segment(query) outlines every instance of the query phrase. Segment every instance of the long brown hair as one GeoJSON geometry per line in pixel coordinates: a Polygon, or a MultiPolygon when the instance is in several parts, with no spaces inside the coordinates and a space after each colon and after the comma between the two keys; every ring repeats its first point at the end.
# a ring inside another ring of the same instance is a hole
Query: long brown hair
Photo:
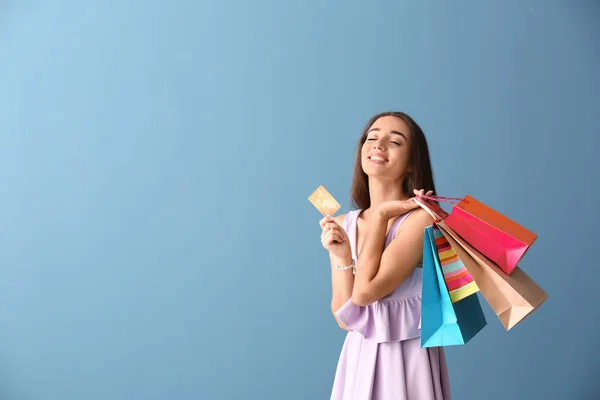
{"type": "Polygon", "coordinates": [[[414,189],[425,189],[426,192],[431,190],[435,193],[435,187],[428,146],[424,133],[418,124],[408,115],[402,112],[384,112],[373,116],[365,126],[358,142],[354,172],[351,193],[351,198],[353,206],[358,209],[367,209],[370,205],[370,201],[368,181],[368,177],[364,172],[362,168],[361,149],[367,138],[369,129],[379,118],[387,116],[393,116],[403,120],[408,125],[412,139],[411,144],[409,165],[413,168],[407,175],[402,184],[402,190],[407,196],[412,197],[414,189]]]}

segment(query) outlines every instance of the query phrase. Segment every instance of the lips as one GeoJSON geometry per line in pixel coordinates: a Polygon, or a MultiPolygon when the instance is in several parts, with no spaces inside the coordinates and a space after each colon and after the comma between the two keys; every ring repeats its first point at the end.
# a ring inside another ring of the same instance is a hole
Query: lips
{"type": "Polygon", "coordinates": [[[387,158],[380,153],[376,153],[371,155],[368,157],[371,161],[378,163],[384,163],[389,161],[387,158]]]}

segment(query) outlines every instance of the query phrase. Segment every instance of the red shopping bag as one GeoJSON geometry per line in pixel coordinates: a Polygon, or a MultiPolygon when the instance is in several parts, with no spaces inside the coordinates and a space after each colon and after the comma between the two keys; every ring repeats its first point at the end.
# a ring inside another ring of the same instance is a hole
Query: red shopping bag
{"type": "Polygon", "coordinates": [[[536,240],[538,236],[526,228],[471,196],[467,195],[463,199],[431,196],[423,196],[434,201],[445,201],[454,204],[452,211],[448,216],[447,212],[444,220],[445,224],[478,251],[493,262],[505,273],[509,275],[512,273],[526,253],[536,240]]]}

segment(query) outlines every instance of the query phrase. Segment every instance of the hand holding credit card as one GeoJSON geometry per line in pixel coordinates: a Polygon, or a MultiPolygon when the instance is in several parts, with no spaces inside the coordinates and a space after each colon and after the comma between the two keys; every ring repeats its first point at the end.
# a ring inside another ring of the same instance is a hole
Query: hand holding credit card
{"type": "Polygon", "coordinates": [[[309,200],[324,217],[319,223],[322,229],[321,238],[321,242],[324,247],[336,261],[336,269],[344,271],[351,270],[354,274],[354,263],[352,259],[352,250],[346,233],[342,227],[335,222],[333,215],[342,207],[325,188],[321,185],[309,196],[309,200]]]}

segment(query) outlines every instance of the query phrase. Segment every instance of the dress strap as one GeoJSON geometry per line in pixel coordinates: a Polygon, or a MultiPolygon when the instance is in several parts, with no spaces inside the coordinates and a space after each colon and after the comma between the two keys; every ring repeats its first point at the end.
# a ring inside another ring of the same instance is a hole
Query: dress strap
{"type": "Polygon", "coordinates": [[[398,227],[403,223],[414,210],[411,210],[403,215],[398,217],[394,222],[388,233],[390,237],[390,241],[394,239],[395,238],[398,227]]]}
{"type": "Polygon", "coordinates": [[[356,250],[357,242],[357,220],[359,215],[362,210],[353,210],[348,212],[345,217],[342,226],[346,233],[348,237],[350,244],[352,252],[352,257],[357,261],[357,248],[356,250]]]}

